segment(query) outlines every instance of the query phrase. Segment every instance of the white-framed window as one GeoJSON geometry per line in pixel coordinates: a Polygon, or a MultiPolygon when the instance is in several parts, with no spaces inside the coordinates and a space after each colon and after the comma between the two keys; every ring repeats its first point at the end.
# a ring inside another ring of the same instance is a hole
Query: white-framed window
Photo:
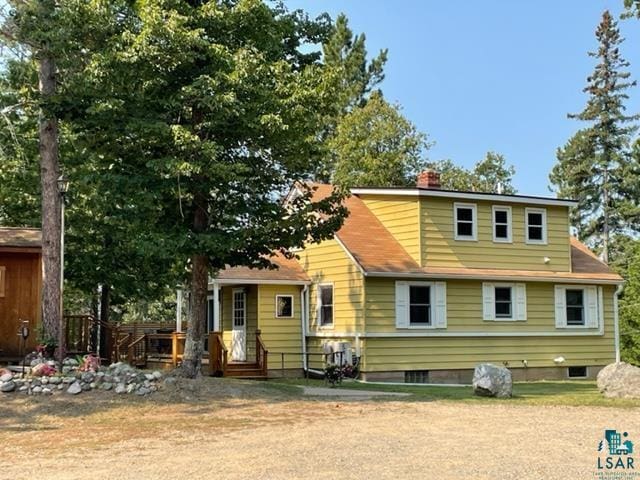
{"type": "Polygon", "coordinates": [[[332,327],[334,322],[334,299],[333,284],[318,284],[317,299],[317,312],[318,324],[322,327],[332,327]]]}
{"type": "Polygon", "coordinates": [[[525,208],[525,229],[526,243],[531,244],[547,244],[547,218],[546,209],[534,208],[525,208]]]}
{"type": "Polygon", "coordinates": [[[483,302],[483,320],[490,321],[525,321],[527,317],[526,288],[525,284],[517,283],[490,283],[486,282],[482,284],[483,302]]]}
{"type": "Polygon", "coordinates": [[[396,328],[411,328],[415,329],[436,328],[446,328],[447,324],[446,297],[446,282],[441,282],[397,281],[395,287],[396,293],[395,297],[396,313],[396,328]]]}
{"type": "Polygon", "coordinates": [[[246,293],[244,289],[233,289],[233,306],[232,310],[233,326],[236,327],[244,327],[246,324],[246,293]]]}
{"type": "Polygon", "coordinates": [[[293,295],[284,295],[278,294],[275,298],[275,316],[278,318],[293,318],[293,295]]]}
{"type": "Polygon", "coordinates": [[[427,327],[431,325],[432,315],[431,309],[433,302],[431,285],[423,284],[425,285],[409,285],[409,326],[420,326],[427,327]]]}
{"type": "Polygon", "coordinates": [[[472,241],[477,241],[477,208],[476,204],[464,203],[456,203],[454,205],[454,236],[455,240],[472,241]]]}
{"type": "Polygon", "coordinates": [[[556,328],[598,328],[602,317],[602,290],[595,286],[573,285],[555,285],[555,306],[556,328]]]}
{"type": "Polygon", "coordinates": [[[503,243],[512,243],[512,210],[510,206],[494,206],[492,208],[493,234],[493,241],[503,243]]]}

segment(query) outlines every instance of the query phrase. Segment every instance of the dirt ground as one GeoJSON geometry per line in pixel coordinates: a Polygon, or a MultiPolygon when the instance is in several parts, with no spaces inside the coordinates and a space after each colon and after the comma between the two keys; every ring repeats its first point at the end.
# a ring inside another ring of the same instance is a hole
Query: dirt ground
{"type": "Polygon", "coordinates": [[[597,447],[605,429],[616,429],[629,432],[629,438],[640,445],[640,410],[597,407],[548,407],[515,405],[504,402],[493,404],[472,404],[440,401],[418,402],[405,399],[361,400],[302,398],[296,394],[257,383],[212,379],[195,384],[183,380],[179,390],[171,388],[146,398],[88,393],[76,397],[28,398],[15,395],[0,398],[0,479],[137,479],[317,479],[568,479],[595,478],[597,447]]]}

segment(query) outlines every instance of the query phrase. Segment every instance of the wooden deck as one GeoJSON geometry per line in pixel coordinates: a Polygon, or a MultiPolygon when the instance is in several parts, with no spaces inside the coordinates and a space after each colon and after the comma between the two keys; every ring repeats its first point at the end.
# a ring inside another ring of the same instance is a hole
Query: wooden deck
{"type": "MultiPolygon", "coordinates": [[[[104,362],[111,363],[123,361],[139,368],[176,368],[181,364],[184,353],[186,333],[173,331],[174,323],[107,324],[87,315],[79,316],[65,316],[67,345],[71,354],[79,354],[98,351],[104,362]]],[[[261,337],[261,331],[256,330],[256,360],[252,362],[234,363],[228,361],[228,351],[222,339],[222,332],[210,332],[207,336],[203,361],[203,370],[209,375],[239,377],[260,379],[267,378],[267,362],[268,352],[261,337]]]]}

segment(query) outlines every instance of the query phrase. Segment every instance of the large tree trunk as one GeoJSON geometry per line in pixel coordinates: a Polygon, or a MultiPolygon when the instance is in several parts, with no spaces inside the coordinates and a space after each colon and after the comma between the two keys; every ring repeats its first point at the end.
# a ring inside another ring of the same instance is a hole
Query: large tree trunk
{"type": "MultiPolygon", "coordinates": [[[[60,244],[61,238],[61,199],[58,189],[57,181],[60,175],[60,170],[58,154],[58,131],[57,120],[50,112],[42,111],[39,128],[41,167],[42,213],[42,319],[45,332],[47,336],[57,339],[60,354],[64,353],[64,329],[62,324],[60,244]]],[[[55,61],[47,55],[43,55],[39,63],[39,88],[44,102],[55,93],[56,87],[56,71],[55,61]]]]}
{"type": "MultiPolygon", "coordinates": [[[[191,294],[188,325],[182,367],[182,373],[185,377],[194,378],[201,374],[206,325],[209,262],[208,255],[193,255],[191,260],[192,266],[190,285],[191,294]]],[[[195,209],[193,227],[194,232],[199,233],[205,230],[208,222],[207,213],[207,197],[202,194],[196,194],[194,200],[195,209]]]]}
{"type": "MultiPolygon", "coordinates": [[[[605,166],[603,178],[603,247],[602,258],[605,263],[608,263],[609,259],[609,245],[610,243],[609,234],[609,176],[608,167],[605,166]]],[[[608,157],[607,160],[608,163],[608,157]]]]}

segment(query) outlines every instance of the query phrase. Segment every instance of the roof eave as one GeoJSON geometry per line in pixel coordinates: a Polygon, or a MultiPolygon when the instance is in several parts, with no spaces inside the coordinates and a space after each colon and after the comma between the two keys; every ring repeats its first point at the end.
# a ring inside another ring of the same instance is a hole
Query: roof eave
{"type": "Polygon", "coordinates": [[[598,284],[617,285],[624,284],[624,279],[604,278],[547,277],[543,277],[520,275],[497,275],[475,274],[439,273],[415,272],[387,272],[365,271],[364,274],[367,277],[392,278],[441,279],[489,280],[500,281],[515,281],[538,282],[568,282],[578,284],[598,284]]]}
{"type": "Polygon", "coordinates": [[[577,206],[578,202],[574,200],[512,195],[466,192],[458,192],[445,190],[429,189],[408,188],[404,189],[391,188],[387,189],[381,188],[352,188],[351,193],[355,195],[380,195],[403,196],[420,196],[433,197],[452,198],[472,200],[481,200],[508,203],[519,203],[535,205],[559,206],[572,207],[577,206]]]}

